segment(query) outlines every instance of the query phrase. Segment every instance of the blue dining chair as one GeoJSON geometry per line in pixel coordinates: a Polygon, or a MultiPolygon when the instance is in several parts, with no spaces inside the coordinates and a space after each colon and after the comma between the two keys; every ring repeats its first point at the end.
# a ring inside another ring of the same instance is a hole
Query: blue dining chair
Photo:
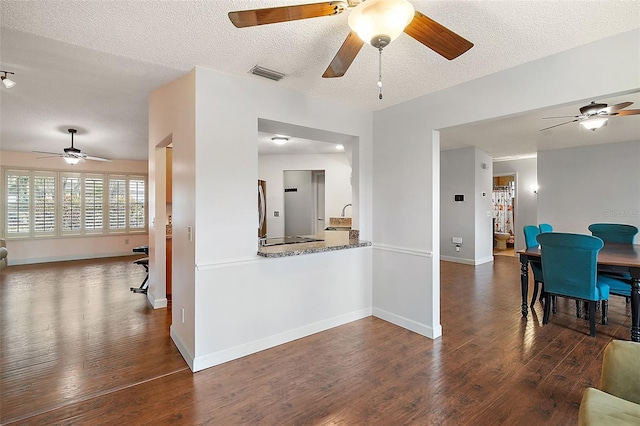
{"type": "Polygon", "coordinates": [[[638,228],[636,226],[624,224],[606,223],[596,223],[589,225],[588,229],[593,235],[601,239],[606,243],[629,244],[633,244],[634,238],[638,232],[638,228]]]}
{"type": "Polygon", "coordinates": [[[543,319],[543,324],[547,324],[549,320],[551,295],[573,298],[578,302],[583,301],[588,303],[590,335],[595,337],[595,310],[597,302],[602,301],[602,312],[603,322],[606,323],[609,293],[609,286],[605,280],[599,282],[597,271],[597,254],[604,245],[603,241],[596,237],[585,235],[553,232],[539,234],[536,238],[541,247],[541,253],[545,292],[545,305],[543,319]]]}
{"type": "MultiPolygon", "coordinates": [[[[592,235],[601,239],[606,243],[629,244],[633,244],[635,235],[638,233],[638,228],[632,225],[612,223],[593,223],[587,228],[591,231],[592,235]]],[[[631,275],[624,269],[611,266],[604,272],[613,278],[625,280],[631,280],[631,275]]],[[[630,287],[624,283],[616,283],[611,289],[611,293],[616,295],[625,297],[628,304],[630,301],[630,287]]]]}
{"type": "Polygon", "coordinates": [[[539,223],[539,227],[540,233],[551,232],[553,232],[553,228],[552,225],[544,223],[540,224],[539,223]]]}
{"type": "MultiPolygon", "coordinates": [[[[531,300],[530,307],[533,308],[536,300],[539,287],[540,289],[540,300],[542,301],[544,292],[543,288],[544,282],[542,268],[540,264],[530,262],[531,269],[533,273],[534,283],[533,295],[531,300]]],[[[528,225],[523,227],[526,248],[539,247],[536,238],[540,233],[539,227],[532,225],[528,225]]]]}

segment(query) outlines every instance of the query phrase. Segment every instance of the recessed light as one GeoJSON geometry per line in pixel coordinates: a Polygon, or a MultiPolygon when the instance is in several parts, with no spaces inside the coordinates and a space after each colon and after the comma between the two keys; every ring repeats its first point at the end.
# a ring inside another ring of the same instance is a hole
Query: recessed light
{"type": "Polygon", "coordinates": [[[287,143],[289,139],[290,138],[280,136],[276,136],[271,138],[271,139],[275,144],[279,145],[283,145],[287,143]]]}

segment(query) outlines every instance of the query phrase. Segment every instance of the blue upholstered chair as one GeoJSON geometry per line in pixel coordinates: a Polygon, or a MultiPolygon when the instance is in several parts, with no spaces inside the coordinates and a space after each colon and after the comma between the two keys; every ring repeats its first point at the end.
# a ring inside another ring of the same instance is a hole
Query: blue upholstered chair
{"type": "MultiPolygon", "coordinates": [[[[530,263],[531,269],[533,273],[534,281],[534,285],[533,294],[530,305],[533,309],[537,297],[539,286],[540,288],[540,298],[542,301],[543,293],[543,281],[544,283],[542,268],[540,264],[534,263],[530,263]]],[[[528,225],[523,227],[526,249],[539,246],[536,238],[540,233],[539,227],[532,225],[528,225]]]]}
{"type": "Polygon", "coordinates": [[[634,226],[625,224],[603,223],[596,223],[589,225],[588,229],[593,235],[601,239],[606,243],[629,244],[633,244],[634,238],[638,232],[638,228],[634,226]]]}
{"type": "Polygon", "coordinates": [[[540,233],[551,232],[553,232],[553,228],[552,225],[544,223],[543,224],[539,224],[539,227],[540,233]]]}
{"type": "MultiPolygon", "coordinates": [[[[634,238],[638,232],[638,228],[632,225],[611,223],[593,223],[588,228],[594,236],[600,238],[606,243],[629,244],[633,244],[634,238]]],[[[630,286],[619,279],[631,281],[631,276],[626,270],[611,266],[604,272],[612,278],[616,278],[613,283],[610,292],[613,294],[626,297],[627,304],[630,300],[630,286]]],[[[606,275],[601,274],[601,276],[606,277],[606,275]]]]}
{"type": "Polygon", "coordinates": [[[551,295],[555,295],[572,298],[581,301],[588,302],[589,311],[590,335],[595,337],[595,310],[597,302],[602,301],[602,311],[603,323],[606,323],[607,303],[609,296],[609,285],[605,282],[598,282],[597,265],[597,256],[604,243],[598,238],[586,235],[562,233],[541,233],[536,238],[541,247],[542,261],[542,268],[544,277],[545,297],[545,306],[543,320],[543,324],[547,324],[549,320],[551,295]]]}

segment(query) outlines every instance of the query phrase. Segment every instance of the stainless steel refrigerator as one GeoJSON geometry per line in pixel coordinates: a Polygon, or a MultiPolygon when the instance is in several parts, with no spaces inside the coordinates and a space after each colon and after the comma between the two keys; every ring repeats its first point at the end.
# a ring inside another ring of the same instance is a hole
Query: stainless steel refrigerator
{"type": "Polygon", "coordinates": [[[267,211],[266,206],[266,181],[262,180],[258,180],[258,210],[259,214],[258,235],[259,238],[266,238],[267,234],[267,224],[266,215],[267,211]]]}

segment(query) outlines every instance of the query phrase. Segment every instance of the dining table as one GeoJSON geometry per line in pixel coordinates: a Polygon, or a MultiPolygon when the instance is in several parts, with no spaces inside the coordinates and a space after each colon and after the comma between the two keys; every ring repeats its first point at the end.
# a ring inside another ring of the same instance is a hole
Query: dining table
{"type": "MultiPolygon", "coordinates": [[[[640,245],[636,244],[627,244],[605,243],[602,249],[599,251],[597,259],[598,270],[604,272],[610,271],[613,267],[617,271],[628,272],[632,278],[629,282],[631,289],[630,300],[631,298],[631,340],[635,342],[640,342],[640,245]]],[[[542,255],[540,247],[532,247],[527,249],[516,251],[520,258],[521,268],[521,283],[522,299],[521,312],[523,317],[527,317],[528,313],[528,270],[529,263],[537,263],[541,264],[541,259],[542,255]]]]}

